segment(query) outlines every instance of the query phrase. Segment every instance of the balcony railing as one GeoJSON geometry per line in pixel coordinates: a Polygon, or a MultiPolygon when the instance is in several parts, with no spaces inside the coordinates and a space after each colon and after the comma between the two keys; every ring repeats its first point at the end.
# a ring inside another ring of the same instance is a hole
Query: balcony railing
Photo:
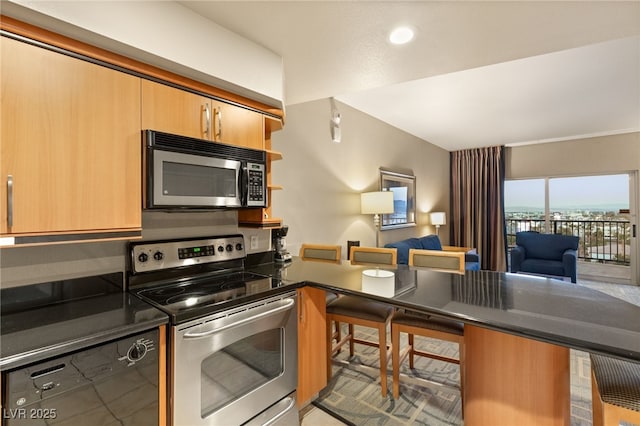
{"type": "MultiPolygon", "coordinates": [[[[630,265],[630,252],[631,230],[630,222],[621,220],[563,220],[549,220],[549,232],[558,234],[579,236],[580,240],[578,252],[578,257],[585,260],[622,265],[630,265]]],[[[507,239],[510,248],[515,245],[515,233],[522,231],[532,231],[545,232],[545,219],[537,219],[517,218],[519,219],[506,219],[507,239]]]]}

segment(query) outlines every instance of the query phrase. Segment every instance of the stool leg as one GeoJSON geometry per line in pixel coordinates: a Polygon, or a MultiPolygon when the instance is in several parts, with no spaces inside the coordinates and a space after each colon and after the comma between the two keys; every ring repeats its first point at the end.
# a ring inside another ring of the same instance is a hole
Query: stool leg
{"type": "Polygon", "coordinates": [[[381,384],[382,397],[385,398],[387,395],[387,354],[386,331],[386,322],[378,326],[379,348],[381,384]]]}
{"type": "Polygon", "coordinates": [[[354,326],[352,323],[349,323],[348,328],[349,333],[350,337],[349,340],[349,351],[350,357],[354,357],[354,339],[355,335],[354,326]]]}
{"type": "Polygon", "coordinates": [[[330,381],[332,377],[332,354],[333,350],[332,339],[333,341],[332,334],[332,320],[327,318],[326,323],[326,331],[327,335],[326,342],[326,350],[327,354],[326,359],[327,381],[330,381]]]}
{"type": "MultiPolygon", "coordinates": [[[[464,407],[464,403],[465,397],[464,399],[465,371],[465,348],[464,343],[459,343],[459,355],[460,383],[461,405],[461,407],[464,407]]],[[[464,410],[461,411],[464,417],[464,410]]]]}
{"type": "Polygon", "coordinates": [[[409,365],[410,369],[414,369],[414,335],[409,333],[408,335],[409,355],[409,365]]]}
{"type": "Polygon", "coordinates": [[[400,333],[398,327],[392,323],[391,330],[392,359],[392,372],[393,376],[392,380],[393,396],[394,400],[399,398],[399,384],[400,354],[399,345],[400,347],[400,333]]]}

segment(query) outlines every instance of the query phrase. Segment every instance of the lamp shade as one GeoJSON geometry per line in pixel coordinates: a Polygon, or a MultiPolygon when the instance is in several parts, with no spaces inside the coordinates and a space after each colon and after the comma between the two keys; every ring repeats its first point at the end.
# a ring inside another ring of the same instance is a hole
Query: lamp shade
{"type": "Polygon", "coordinates": [[[445,225],[446,223],[446,214],[443,212],[431,212],[430,215],[431,224],[439,226],[440,225],[445,225]]]}
{"type": "Polygon", "coordinates": [[[394,211],[393,193],[390,191],[381,191],[377,192],[361,193],[361,214],[384,214],[393,213],[394,211]]]}

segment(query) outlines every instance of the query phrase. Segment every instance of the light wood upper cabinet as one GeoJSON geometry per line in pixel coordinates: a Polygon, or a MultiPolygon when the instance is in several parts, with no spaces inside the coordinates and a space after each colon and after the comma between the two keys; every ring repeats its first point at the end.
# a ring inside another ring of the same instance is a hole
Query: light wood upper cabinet
{"type": "Polygon", "coordinates": [[[190,92],[147,80],[142,80],[142,130],[148,129],[202,139],[211,140],[213,129],[212,125],[213,115],[210,99],[190,92]]]}
{"type": "Polygon", "coordinates": [[[213,133],[212,140],[215,141],[260,150],[264,150],[264,135],[262,114],[245,108],[221,102],[213,101],[213,133]]]}
{"type": "Polygon", "coordinates": [[[140,78],[123,73],[5,37],[0,37],[1,67],[1,133],[0,162],[2,183],[0,187],[0,230],[2,235],[98,232],[108,232],[141,228],[141,179],[140,78]],[[8,191],[7,180],[11,175],[13,187],[8,191]],[[7,213],[12,213],[11,224],[7,213]]]}
{"type": "Polygon", "coordinates": [[[147,80],[142,80],[142,129],[149,129],[207,140],[256,149],[264,149],[264,136],[262,114],[248,109],[231,104],[222,102],[203,96],[162,84],[147,80]]]}

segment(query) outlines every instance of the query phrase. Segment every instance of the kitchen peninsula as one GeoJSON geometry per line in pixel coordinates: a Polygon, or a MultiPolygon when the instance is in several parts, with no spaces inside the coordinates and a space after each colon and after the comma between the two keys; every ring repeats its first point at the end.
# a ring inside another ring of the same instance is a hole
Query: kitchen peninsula
{"type": "Polygon", "coordinates": [[[366,267],[295,260],[280,272],[284,283],[303,283],[308,287],[361,296],[390,303],[398,307],[458,320],[465,323],[467,385],[464,398],[464,424],[490,424],[493,420],[513,424],[566,424],[570,421],[569,402],[569,348],[599,353],[640,363],[640,307],[591,289],[562,281],[524,275],[482,271],[468,271],[463,275],[403,266],[387,269],[395,271],[394,297],[386,297],[362,292],[362,272],[366,267]]]}

